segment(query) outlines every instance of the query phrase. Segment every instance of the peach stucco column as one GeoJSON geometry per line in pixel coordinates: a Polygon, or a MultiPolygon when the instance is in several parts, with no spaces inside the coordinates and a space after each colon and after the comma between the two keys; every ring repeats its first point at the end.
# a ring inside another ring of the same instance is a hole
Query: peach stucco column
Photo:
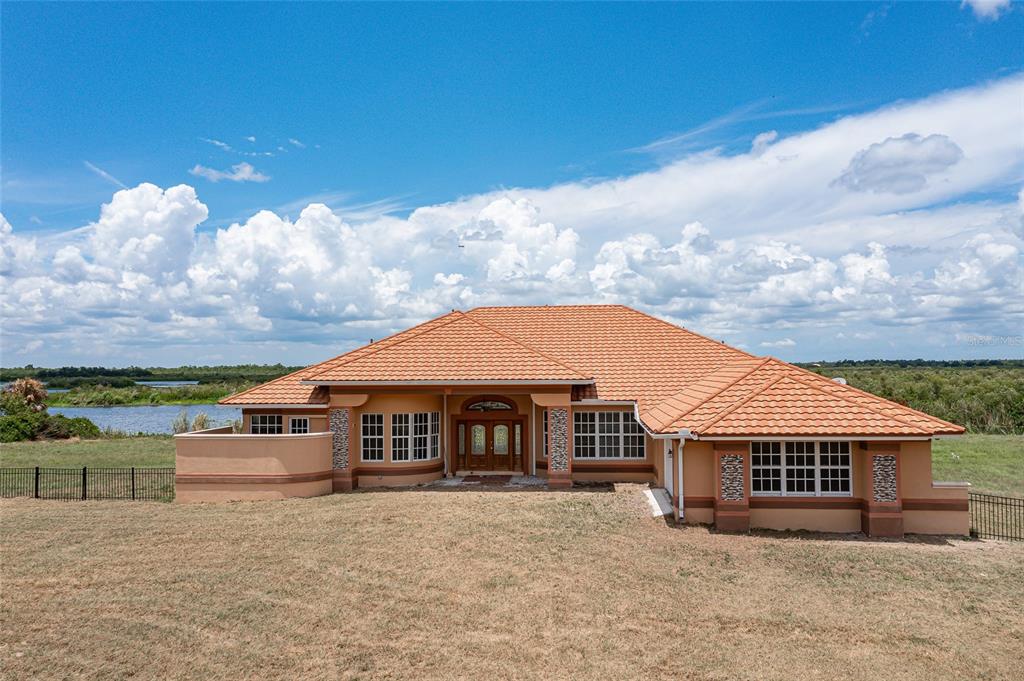
{"type": "Polygon", "coordinates": [[[352,409],[348,407],[341,408],[330,408],[329,413],[329,426],[332,436],[333,492],[351,491],[354,487],[350,455],[351,449],[350,445],[352,434],[352,409]]]}
{"type": "Polygon", "coordinates": [[[748,469],[749,471],[749,447],[747,442],[716,442],[714,446],[716,489],[714,508],[714,520],[716,529],[726,531],[748,531],[750,526],[748,469]]]}
{"type": "Polygon", "coordinates": [[[865,471],[867,486],[861,514],[862,522],[862,531],[869,536],[880,537],[902,537],[904,533],[901,495],[899,487],[899,459],[900,447],[899,443],[864,443],[866,458],[865,471]]]}
{"type": "Polygon", "coordinates": [[[548,407],[548,449],[549,453],[548,466],[548,486],[566,488],[572,486],[571,473],[571,454],[572,432],[571,407],[548,407]]]}

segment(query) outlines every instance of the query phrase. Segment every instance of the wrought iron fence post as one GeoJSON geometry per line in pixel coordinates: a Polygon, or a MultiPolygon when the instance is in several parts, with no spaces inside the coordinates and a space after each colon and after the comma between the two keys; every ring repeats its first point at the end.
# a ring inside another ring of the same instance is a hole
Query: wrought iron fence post
{"type": "Polygon", "coordinates": [[[135,468],[134,465],[131,469],[131,496],[132,500],[136,500],[136,485],[135,468]]]}
{"type": "Polygon", "coordinates": [[[82,500],[87,500],[87,467],[83,466],[82,471],[82,500]]]}
{"type": "Polygon", "coordinates": [[[39,494],[40,490],[40,467],[36,465],[34,473],[34,498],[40,498],[39,494]]]}

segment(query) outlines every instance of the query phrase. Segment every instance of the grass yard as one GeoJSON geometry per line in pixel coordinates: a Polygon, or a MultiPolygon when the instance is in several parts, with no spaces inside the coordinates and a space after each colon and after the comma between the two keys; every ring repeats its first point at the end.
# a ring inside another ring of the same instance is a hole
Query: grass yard
{"type": "Polygon", "coordinates": [[[991,435],[973,434],[958,438],[933,441],[933,476],[934,480],[956,481],[965,480],[972,483],[972,491],[1011,496],[1024,496],[1024,435],[991,435]]]}
{"type": "Polygon", "coordinates": [[[175,449],[173,439],[169,436],[149,436],[145,437],[105,438],[93,440],[66,440],[34,441],[0,444],[0,467],[82,467],[173,467],[175,463],[175,449]]]}
{"type": "Polygon", "coordinates": [[[4,574],[0,615],[0,664],[7,679],[49,678],[144,679],[187,678],[539,678],[836,679],[1019,679],[1024,644],[1024,544],[941,540],[900,542],[839,539],[810,535],[723,535],[695,527],[675,529],[649,516],[636,486],[623,486],[616,491],[532,492],[415,490],[359,493],[277,502],[182,506],[158,503],[1,501],[0,554],[4,574]]]}

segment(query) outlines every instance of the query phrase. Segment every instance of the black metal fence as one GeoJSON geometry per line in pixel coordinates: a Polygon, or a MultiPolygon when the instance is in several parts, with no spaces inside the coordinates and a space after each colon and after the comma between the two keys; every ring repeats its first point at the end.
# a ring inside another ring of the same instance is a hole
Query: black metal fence
{"type": "Polygon", "coordinates": [[[969,504],[971,520],[971,535],[980,538],[1011,540],[1024,540],[1024,498],[998,496],[978,493],[969,493],[969,504]]]}
{"type": "Polygon", "coordinates": [[[0,469],[0,497],[31,497],[39,499],[72,500],[146,500],[169,501],[174,498],[174,468],[92,468],[86,467],[78,468],[9,467],[0,469]]]}

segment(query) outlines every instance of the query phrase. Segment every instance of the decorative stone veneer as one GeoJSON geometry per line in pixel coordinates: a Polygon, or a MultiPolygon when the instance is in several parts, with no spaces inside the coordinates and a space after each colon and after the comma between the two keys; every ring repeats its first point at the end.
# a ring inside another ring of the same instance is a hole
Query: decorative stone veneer
{"type": "Polygon", "coordinates": [[[721,470],[721,488],[720,493],[722,501],[743,501],[745,490],[743,456],[736,454],[722,455],[720,464],[721,470]]]}
{"type": "Polygon", "coordinates": [[[332,455],[333,469],[347,469],[349,465],[349,456],[350,450],[349,435],[350,409],[346,408],[331,409],[329,413],[329,426],[333,435],[332,442],[332,455]]]}
{"type": "Polygon", "coordinates": [[[898,497],[897,493],[896,468],[897,464],[895,455],[874,455],[872,466],[873,488],[873,501],[878,502],[896,502],[898,497]]]}
{"type": "Polygon", "coordinates": [[[549,452],[549,471],[567,471],[569,462],[568,457],[568,410],[563,408],[553,408],[548,410],[548,425],[551,441],[549,452]]]}

